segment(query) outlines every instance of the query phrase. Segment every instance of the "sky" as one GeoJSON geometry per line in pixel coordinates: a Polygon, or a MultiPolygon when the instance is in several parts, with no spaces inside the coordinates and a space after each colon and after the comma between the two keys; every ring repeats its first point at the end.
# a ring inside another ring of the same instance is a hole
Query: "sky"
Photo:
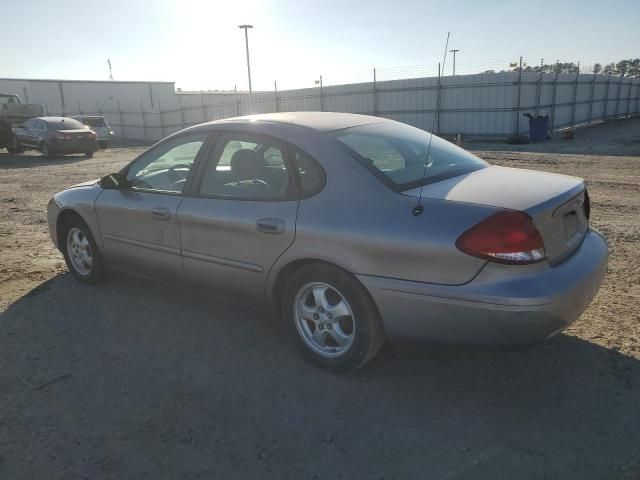
{"type": "MultiPolygon", "coordinates": [[[[450,31],[449,49],[458,49],[456,71],[460,74],[505,68],[523,56],[526,63],[573,61],[585,66],[640,56],[640,0],[579,1],[459,0],[455,2],[424,0],[314,0],[173,0],[83,0],[3,0],[0,36],[0,78],[43,78],[97,80],[108,79],[107,58],[112,60],[114,80],[174,81],[183,90],[248,88],[244,34],[237,25],[254,24],[249,36],[253,90],[271,90],[276,80],[279,89],[311,87],[322,74],[324,84],[370,81],[376,66],[378,79],[437,73],[437,62],[442,62],[447,35],[450,31]]],[[[451,74],[452,58],[450,53],[445,62],[445,74],[451,74]]]]}

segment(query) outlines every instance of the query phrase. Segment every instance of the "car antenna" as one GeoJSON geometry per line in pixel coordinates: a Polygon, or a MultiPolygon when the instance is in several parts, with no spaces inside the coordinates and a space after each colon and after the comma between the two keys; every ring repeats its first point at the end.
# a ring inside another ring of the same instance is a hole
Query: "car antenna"
{"type": "MultiPolygon", "coordinates": [[[[418,216],[422,214],[424,209],[422,203],[422,196],[424,184],[424,180],[426,176],[429,159],[430,151],[437,115],[438,114],[434,113],[430,134],[428,146],[425,158],[425,162],[423,172],[422,182],[421,183],[417,205],[412,209],[413,216],[418,216]]],[[[447,35],[444,52],[442,65],[442,69],[439,68],[438,75],[438,82],[442,81],[441,80],[441,76],[444,71],[444,67],[446,63],[446,59],[448,48],[448,44],[450,36],[450,32],[447,32],[447,35]]]]}

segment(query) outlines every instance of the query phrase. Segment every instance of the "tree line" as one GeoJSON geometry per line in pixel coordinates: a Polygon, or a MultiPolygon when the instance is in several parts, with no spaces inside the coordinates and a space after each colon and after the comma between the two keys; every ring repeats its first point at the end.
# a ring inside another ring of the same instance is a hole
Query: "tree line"
{"type": "MultiPolygon", "coordinates": [[[[592,73],[599,74],[622,76],[636,78],[640,78],[640,57],[633,59],[627,59],[616,62],[612,62],[607,64],[595,63],[592,69],[592,73]]],[[[552,64],[545,64],[533,66],[522,66],[522,72],[563,73],[579,73],[579,65],[572,62],[560,62],[552,64]]],[[[502,70],[502,73],[506,71],[515,72],[519,71],[521,67],[518,66],[509,70],[502,70]]],[[[482,73],[496,73],[495,70],[487,70],[482,73]]]]}

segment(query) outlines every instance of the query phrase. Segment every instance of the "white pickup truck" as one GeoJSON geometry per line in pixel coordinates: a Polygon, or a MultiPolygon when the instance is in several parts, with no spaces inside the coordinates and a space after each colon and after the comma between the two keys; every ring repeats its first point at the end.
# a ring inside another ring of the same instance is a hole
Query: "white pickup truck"
{"type": "Polygon", "coordinates": [[[0,93],[0,148],[6,148],[11,153],[19,153],[19,148],[15,141],[12,129],[13,127],[21,124],[30,118],[42,116],[45,112],[42,104],[23,104],[17,95],[0,93]]]}

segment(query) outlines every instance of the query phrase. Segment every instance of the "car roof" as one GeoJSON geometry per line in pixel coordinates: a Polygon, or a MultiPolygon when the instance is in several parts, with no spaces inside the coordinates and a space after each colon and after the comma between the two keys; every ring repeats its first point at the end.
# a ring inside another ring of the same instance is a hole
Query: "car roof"
{"type": "Polygon", "coordinates": [[[104,116],[100,115],[74,115],[69,118],[77,119],[81,118],[84,119],[96,119],[100,118],[104,119],[104,116]]]}
{"type": "Polygon", "coordinates": [[[390,122],[391,121],[383,118],[366,115],[348,113],[326,112],[282,112],[280,113],[273,113],[252,115],[225,119],[206,123],[205,125],[246,124],[254,124],[258,122],[287,124],[307,128],[319,133],[323,133],[363,125],[378,123],[390,122]]]}

